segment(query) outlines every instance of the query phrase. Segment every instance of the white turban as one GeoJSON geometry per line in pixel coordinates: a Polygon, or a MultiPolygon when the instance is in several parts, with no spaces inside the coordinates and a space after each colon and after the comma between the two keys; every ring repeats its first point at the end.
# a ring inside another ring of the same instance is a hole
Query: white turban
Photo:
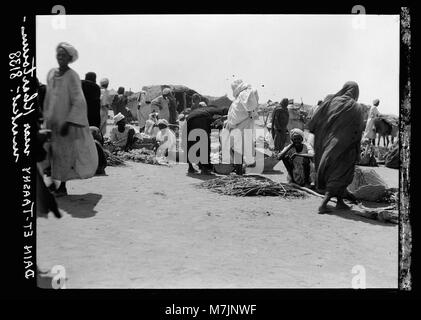
{"type": "Polygon", "coordinates": [[[120,121],[126,117],[121,113],[118,113],[118,114],[114,116],[113,121],[114,119],[114,124],[116,124],[120,121]]]}
{"type": "Polygon", "coordinates": [[[304,141],[304,138],[305,136],[303,131],[302,130],[298,128],[295,128],[290,131],[290,138],[292,141],[293,137],[297,136],[297,135],[302,137],[304,141]]]}
{"type": "Polygon", "coordinates": [[[105,78],[102,78],[100,81],[100,85],[103,86],[104,86],[109,84],[109,79],[105,78]]]}
{"type": "Polygon", "coordinates": [[[236,79],[238,80],[233,81],[231,85],[231,87],[233,91],[233,95],[236,99],[242,90],[251,89],[251,85],[244,82],[240,79],[236,79]]]}
{"type": "Polygon", "coordinates": [[[171,89],[167,88],[164,88],[162,92],[164,96],[165,95],[170,94],[171,93],[171,89]]]}
{"type": "Polygon", "coordinates": [[[75,62],[78,58],[78,51],[70,44],[66,42],[62,42],[60,43],[59,43],[56,50],[60,49],[58,48],[62,48],[71,56],[71,60],[68,62],[70,63],[75,62]]]}
{"type": "Polygon", "coordinates": [[[159,121],[158,119],[157,125],[161,125],[160,124],[164,125],[168,127],[169,125],[168,121],[165,119],[160,119],[159,121]]]}

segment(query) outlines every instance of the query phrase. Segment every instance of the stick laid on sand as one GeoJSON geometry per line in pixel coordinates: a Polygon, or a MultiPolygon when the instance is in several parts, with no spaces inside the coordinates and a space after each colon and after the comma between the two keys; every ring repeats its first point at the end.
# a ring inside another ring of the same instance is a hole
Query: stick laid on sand
{"type": "MultiPolygon", "coordinates": [[[[294,187],[298,189],[321,198],[324,198],[324,195],[322,195],[308,188],[300,186],[298,184],[290,182],[289,184],[294,187]]],[[[336,204],[337,203],[336,200],[332,199],[330,199],[330,201],[336,204]]]]}

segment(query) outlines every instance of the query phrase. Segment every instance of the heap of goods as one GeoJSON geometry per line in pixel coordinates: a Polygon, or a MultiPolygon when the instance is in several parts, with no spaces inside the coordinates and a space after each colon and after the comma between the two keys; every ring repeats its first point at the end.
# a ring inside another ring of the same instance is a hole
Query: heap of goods
{"type": "Polygon", "coordinates": [[[384,146],[378,146],[374,147],[374,155],[376,158],[378,163],[382,163],[383,164],[385,160],[387,154],[389,150],[389,148],[384,146]]]}
{"type": "Polygon", "coordinates": [[[386,190],[385,193],[382,198],[379,199],[378,202],[392,204],[396,207],[397,210],[399,195],[398,196],[399,189],[397,188],[390,188],[386,190]]]}
{"type": "Polygon", "coordinates": [[[204,188],[220,194],[245,197],[243,196],[280,196],[286,198],[302,198],[306,196],[306,194],[287,184],[279,183],[273,181],[267,178],[257,175],[245,175],[243,176],[233,175],[208,180],[199,184],[199,188],[204,188]]]}
{"type": "Polygon", "coordinates": [[[112,153],[107,149],[104,148],[105,155],[107,163],[107,166],[120,166],[125,165],[125,162],[123,158],[122,157],[112,153]]]}
{"type": "Polygon", "coordinates": [[[141,162],[149,164],[160,164],[156,157],[156,155],[154,151],[143,148],[144,149],[135,149],[128,151],[118,151],[115,155],[125,160],[128,160],[136,162],[141,162]]]}
{"type": "Polygon", "coordinates": [[[386,154],[385,155],[385,166],[389,168],[398,169],[399,169],[400,163],[399,146],[398,142],[395,142],[390,148],[386,154]]]}
{"type": "Polygon", "coordinates": [[[127,151],[122,150],[122,148],[114,146],[111,142],[109,138],[105,138],[104,141],[103,148],[106,155],[107,161],[107,166],[115,166],[124,165],[124,162],[128,160],[128,161],[141,162],[149,164],[162,164],[156,157],[156,155],[154,151],[144,147],[142,148],[137,148],[127,151]]]}
{"type": "Polygon", "coordinates": [[[368,142],[364,142],[361,146],[361,153],[360,160],[358,164],[364,166],[376,167],[378,166],[377,161],[375,156],[376,152],[376,150],[375,146],[368,142]]]}
{"type": "Polygon", "coordinates": [[[107,137],[104,138],[103,148],[104,150],[108,150],[111,153],[115,153],[118,149],[117,147],[112,144],[111,140],[107,137]]]}
{"type": "Polygon", "coordinates": [[[357,167],[355,169],[353,181],[351,183],[348,187],[348,191],[358,200],[363,200],[375,202],[384,197],[387,189],[387,185],[385,181],[372,169],[365,169],[357,167]]]}

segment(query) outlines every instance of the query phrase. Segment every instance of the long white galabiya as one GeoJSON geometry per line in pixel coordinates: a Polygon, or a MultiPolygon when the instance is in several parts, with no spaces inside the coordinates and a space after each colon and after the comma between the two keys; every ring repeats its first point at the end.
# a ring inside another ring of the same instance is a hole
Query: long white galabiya
{"type": "MultiPolygon", "coordinates": [[[[82,179],[94,176],[98,165],[98,156],[94,140],[90,132],[87,115],[87,107],[86,102],[81,85],[81,81],[78,75],[73,69],[69,68],[61,75],[56,67],[49,71],[47,78],[47,85],[43,111],[44,115],[45,127],[51,130],[51,148],[48,156],[51,164],[51,177],[56,180],[63,182],[74,179],[82,179]],[[62,127],[67,124],[69,126],[67,132],[63,134],[62,127]]],[[[77,51],[66,44],[61,43],[58,47],[62,47],[72,55],[72,62],[77,58],[77,51]]]]}
{"type": "MultiPolygon", "coordinates": [[[[253,143],[250,141],[246,141],[245,136],[250,137],[254,137],[254,123],[258,116],[257,112],[259,96],[257,91],[251,85],[244,82],[240,79],[234,81],[231,85],[233,92],[234,100],[229,109],[227,119],[225,123],[224,128],[221,133],[221,138],[223,146],[228,146],[231,134],[234,138],[234,142],[233,151],[244,156],[244,151],[245,144],[253,143]],[[249,131],[247,135],[244,134],[247,130],[249,131]]],[[[246,157],[245,161],[249,163],[253,162],[253,159],[246,157]]],[[[227,152],[223,152],[223,158],[225,153],[227,152]]]]}
{"type": "Polygon", "coordinates": [[[71,60],[68,62],[70,63],[75,62],[78,58],[78,51],[70,44],[66,42],[62,42],[58,44],[56,50],[60,49],[58,48],[62,48],[71,56],[71,60]]]}

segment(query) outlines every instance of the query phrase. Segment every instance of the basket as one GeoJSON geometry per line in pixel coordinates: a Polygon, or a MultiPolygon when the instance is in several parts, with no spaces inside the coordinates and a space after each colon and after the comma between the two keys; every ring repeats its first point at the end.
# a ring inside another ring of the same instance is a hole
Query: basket
{"type": "Polygon", "coordinates": [[[220,163],[218,164],[213,164],[214,169],[216,173],[227,175],[234,171],[234,165],[232,164],[228,164],[220,163]]]}
{"type": "MultiPolygon", "coordinates": [[[[271,157],[268,155],[269,154],[263,153],[264,161],[264,167],[263,172],[271,172],[275,171],[274,168],[279,162],[280,160],[275,157],[271,157]]],[[[257,150],[256,151],[256,158],[259,157],[261,157],[262,153],[261,151],[257,150]],[[260,155],[257,154],[260,153],[260,155]]]]}

